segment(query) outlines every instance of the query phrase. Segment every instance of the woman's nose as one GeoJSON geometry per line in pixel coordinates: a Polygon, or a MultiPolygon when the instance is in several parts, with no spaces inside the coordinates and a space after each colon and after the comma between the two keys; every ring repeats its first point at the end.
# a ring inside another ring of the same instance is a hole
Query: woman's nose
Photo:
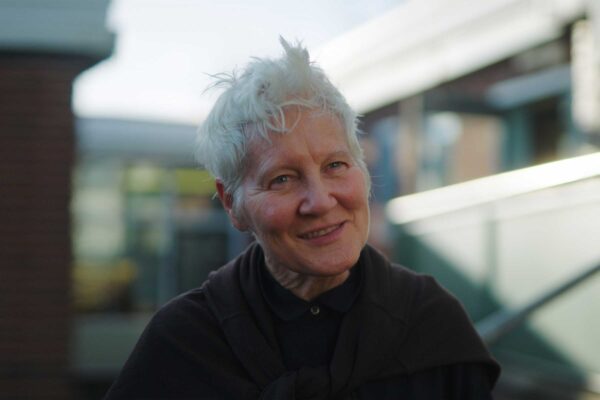
{"type": "Polygon", "coordinates": [[[300,214],[305,215],[319,215],[328,211],[336,205],[337,201],[329,185],[321,179],[314,179],[309,182],[307,182],[302,200],[299,209],[300,214]]]}

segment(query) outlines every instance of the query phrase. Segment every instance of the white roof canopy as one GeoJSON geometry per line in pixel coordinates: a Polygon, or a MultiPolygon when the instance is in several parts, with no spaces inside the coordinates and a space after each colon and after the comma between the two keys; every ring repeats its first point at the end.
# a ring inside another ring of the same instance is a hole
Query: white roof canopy
{"type": "Polygon", "coordinates": [[[587,0],[414,0],[405,3],[386,14],[328,43],[319,50],[318,61],[357,111],[364,113],[477,70],[535,46],[560,37],[568,23],[584,15],[587,0]]]}

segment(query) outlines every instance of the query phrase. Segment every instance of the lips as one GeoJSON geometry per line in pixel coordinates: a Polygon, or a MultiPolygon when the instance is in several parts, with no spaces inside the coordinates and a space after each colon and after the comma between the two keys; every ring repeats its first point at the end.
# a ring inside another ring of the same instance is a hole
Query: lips
{"type": "Polygon", "coordinates": [[[344,223],[340,223],[340,224],[333,225],[328,227],[312,231],[299,235],[300,238],[309,240],[325,236],[334,231],[340,228],[343,224],[344,223]]]}

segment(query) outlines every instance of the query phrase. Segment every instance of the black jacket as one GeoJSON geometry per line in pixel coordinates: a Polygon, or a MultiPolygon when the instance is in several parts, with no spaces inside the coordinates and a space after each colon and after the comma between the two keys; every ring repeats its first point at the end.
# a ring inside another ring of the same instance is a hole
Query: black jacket
{"type": "Polygon", "coordinates": [[[261,294],[258,283],[258,268],[265,258],[259,245],[253,244],[246,252],[211,275],[202,287],[179,296],[161,309],[147,327],[126,364],[107,395],[106,400],[127,399],[271,399],[275,400],[368,399],[458,399],[462,400],[491,398],[489,393],[499,375],[499,366],[491,357],[472,326],[460,303],[437,284],[433,278],[415,273],[389,262],[375,250],[368,246],[362,251],[359,261],[364,269],[363,289],[352,308],[343,319],[331,365],[286,372],[278,347],[273,328],[272,315],[261,294]]]}

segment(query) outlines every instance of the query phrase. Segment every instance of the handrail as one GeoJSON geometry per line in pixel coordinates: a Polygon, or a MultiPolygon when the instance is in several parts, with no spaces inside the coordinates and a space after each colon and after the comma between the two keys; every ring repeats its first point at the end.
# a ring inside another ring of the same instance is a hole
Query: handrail
{"type": "Polygon", "coordinates": [[[496,202],[533,192],[587,179],[600,177],[600,152],[561,160],[489,176],[413,194],[401,196],[390,200],[386,206],[386,214],[389,221],[395,225],[400,225],[453,212],[472,207],[496,202]]]}
{"type": "Polygon", "coordinates": [[[506,309],[496,312],[480,321],[475,324],[476,328],[483,340],[487,345],[491,345],[521,325],[526,320],[528,316],[544,306],[556,298],[592,277],[595,274],[600,271],[600,263],[586,270],[556,287],[550,290],[520,309],[514,310],[506,309]]]}

